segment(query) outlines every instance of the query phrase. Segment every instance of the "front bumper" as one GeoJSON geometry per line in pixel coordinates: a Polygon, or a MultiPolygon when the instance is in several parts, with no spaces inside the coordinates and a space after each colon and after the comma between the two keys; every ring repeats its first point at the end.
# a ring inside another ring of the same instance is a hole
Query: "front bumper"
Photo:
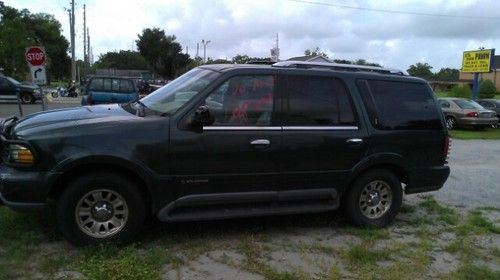
{"type": "Polygon", "coordinates": [[[0,165],[0,204],[17,211],[29,211],[42,209],[46,206],[48,189],[45,183],[47,178],[47,172],[22,171],[0,165]]]}
{"type": "Polygon", "coordinates": [[[436,166],[438,167],[422,168],[416,168],[412,169],[409,173],[409,183],[405,189],[405,193],[408,194],[419,193],[433,191],[441,189],[444,184],[448,178],[450,173],[450,169],[449,166],[436,166]]]}

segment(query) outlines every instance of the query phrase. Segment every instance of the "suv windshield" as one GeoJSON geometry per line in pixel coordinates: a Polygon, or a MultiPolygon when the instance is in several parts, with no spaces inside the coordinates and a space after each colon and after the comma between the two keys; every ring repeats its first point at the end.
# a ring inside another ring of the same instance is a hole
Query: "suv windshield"
{"type": "Polygon", "coordinates": [[[483,109],[483,107],[474,101],[470,100],[467,100],[457,99],[453,101],[462,109],[483,109]]]}
{"type": "Polygon", "coordinates": [[[140,100],[148,108],[163,114],[173,114],[186,103],[190,100],[220,75],[219,73],[211,70],[195,68],[147,96],[140,100]]]}

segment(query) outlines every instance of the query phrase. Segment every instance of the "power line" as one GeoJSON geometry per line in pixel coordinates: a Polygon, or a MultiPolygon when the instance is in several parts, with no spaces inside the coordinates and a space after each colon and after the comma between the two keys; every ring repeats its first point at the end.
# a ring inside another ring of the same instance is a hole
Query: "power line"
{"type": "Polygon", "coordinates": [[[317,5],[334,7],[339,8],[359,10],[388,13],[395,14],[404,14],[420,16],[440,17],[457,18],[468,19],[491,20],[500,20],[500,17],[493,17],[483,16],[485,17],[477,16],[458,15],[442,14],[438,14],[417,12],[397,10],[392,10],[372,8],[364,7],[352,6],[341,4],[336,4],[321,2],[312,1],[304,0],[287,0],[289,1],[306,4],[310,4],[317,5]]]}

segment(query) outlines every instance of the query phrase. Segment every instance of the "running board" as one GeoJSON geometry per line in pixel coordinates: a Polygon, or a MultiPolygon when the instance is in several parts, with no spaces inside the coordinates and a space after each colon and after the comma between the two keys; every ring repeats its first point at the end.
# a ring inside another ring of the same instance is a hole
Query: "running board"
{"type": "Polygon", "coordinates": [[[338,209],[339,201],[336,190],[331,189],[308,189],[285,191],[253,192],[233,193],[225,193],[190,195],[182,197],[170,203],[159,211],[158,216],[159,220],[163,222],[226,219],[241,217],[248,217],[291,214],[321,212],[338,209]]]}

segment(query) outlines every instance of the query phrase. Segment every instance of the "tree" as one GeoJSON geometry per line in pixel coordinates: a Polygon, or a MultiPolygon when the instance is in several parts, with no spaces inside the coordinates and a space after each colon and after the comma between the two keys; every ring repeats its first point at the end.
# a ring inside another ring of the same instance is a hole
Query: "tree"
{"type": "Polygon", "coordinates": [[[136,43],[140,53],[143,56],[155,73],[168,78],[173,78],[180,73],[181,69],[185,68],[191,61],[189,55],[183,54],[181,45],[175,41],[176,37],[173,35],[167,36],[164,31],[158,28],[154,28],[152,29],[148,28],[143,30],[142,34],[138,34],[138,39],[136,43]]]}
{"type": "Polygon", "coordinates": [[[420,77],[428,80],[432,78],[433,74],[431,70],[433,68],[427,63],[421,63],[419,62],[414,65],[410,65],[410,66],[407,70],[407,71],[411,76],[420,77]]]}
{"type": "Polygon", "coordinates": [[[315,47],[315,49],[313,50],[307,49],[304,51],[304,55],[313,57],[320,56],[326,58],[328,58],[328,55],[325,53],[321,51],[319,47],[315,47]]]}
{"type": "Polygon", "coordinates": [[[496,91],[496,89],[494,83],[490,80],[481,80],[481,81],[478,88],[478,94],[479,98],[494,98],[496,91]]]}
{"type": "Polygon", "coordinates": [[[335,59],[333,60],[335,63],[344,64],[352,64],[352,61],[347,60],[343,59],[335,59]]]}
{"type": "Polygon", "coordinates": [[[269,63],[271,62],[271,58],[269,57],[250,57],[247,55],[241,55],[239,54],[235,56],[231,59],[232,64],[233,63],[239,64],[258,63],[269,63]]]}
{"type": "Polygon", "coordinates": [[[144,58],[139,52],[127,50],[121,50],[118,52],[109,52],[100,55],[98,60],[95,64],[97,68],[108,69],[110,68],[115,69],[133,69],[142,70],[149,69],[149,66],[147,62],[144,58]]]}
{"type": "Polygon", "coordinates": [[[49,78],[62,79],[68,75],[70,68],[70,60],[67,53],[69,45],[68,41],[62,36],[61,25],[52,15],[40,13],[41,14],[32,14],[26,9],[19,11],[17,9],[4,5],[0,7],[0,66],[3,67],[6,73],[20,79],[24,79],[28,72],[28,68],[24,56],[25,48],[34,45],[40,45],[44,46],[47,53],[47,69],[49,78]]]}
{"type": "Polygon", "coordinates": [[[372,66],[381,67],[381,65],[377,63],[372,63],[368,62],[364,59],[357,59],[354,63],[355,65],[359,65],[372,66]]]}
{"type": "Polygon", "coordinates": [[[434,75],[433,79],[439,81],[458,81],[459,79],[459,75],[460,71],[458,69],[446,68],[441,68],[439,72],[438,72],[434,75]]]}

